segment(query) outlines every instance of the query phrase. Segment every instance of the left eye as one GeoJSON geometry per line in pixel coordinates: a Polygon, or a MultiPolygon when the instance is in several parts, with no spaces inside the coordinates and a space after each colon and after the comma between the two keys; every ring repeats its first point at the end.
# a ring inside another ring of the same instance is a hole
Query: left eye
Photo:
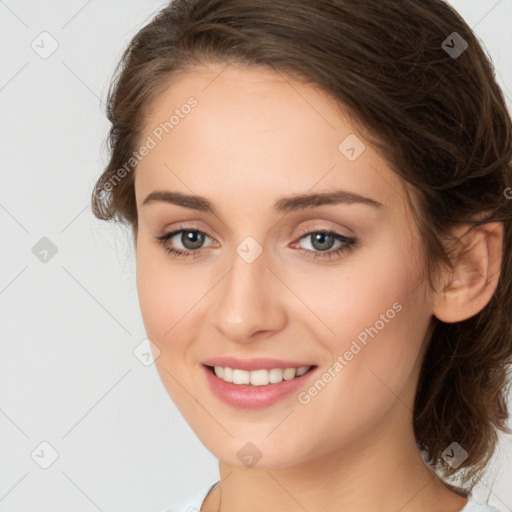
{"type": "Polygon", "coordinates": [[[305,239],[310,239],[310,245],[316,250],[323,252],[332,248],[337,239],[345,238],[333,232],[320,232],[312,232],[308,233],[300,238],[300,240],[305,239]]]}

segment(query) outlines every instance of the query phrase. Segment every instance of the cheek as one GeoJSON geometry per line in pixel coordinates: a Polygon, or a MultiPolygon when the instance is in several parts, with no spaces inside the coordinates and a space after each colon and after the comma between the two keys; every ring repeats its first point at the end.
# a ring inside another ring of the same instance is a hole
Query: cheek
{"type": "MultiPolygon", "coordinates": [[[[384,418],[389,417],[390,411],[396,408],[398,415],[412,414],[416,378],[421,358],[421,344],[427,325],[417,316],[418,305],[409,290],[405,288],[388,294],[374,293],[364,305],[347,303],[343,307],[345,317],[338,317],[335,325],[336,335],[328,348],[332,359],[326,365],[325,371],[310,388],[305,389],[299,400],[304,417],[315,419],[309,426],[311,438],[323,438],[328,431],[332,443],[348,442],[375,432],[384,418]]],[[[292,426],[283,431],[283,439],[288,435],[293,436],[292,426]]]]}
{"type": "Polygon", "coordinates": [[[181,328],[181,324],[187,321],[186,314],[191,307],[200,300],[202,291],[196,287],[198,283],[187,280],[187,273],[181,271],[179,265],[172,266],[169,256],[160,247],[153,247],[147,242],[142,241],[137,246],[137,263],[136,268],[137,288],[141,312],[148,335],[151,333],[155,338],[166,343],[175,338],[174,331],[181,328]]]}
{"type": "Polygon", "coordinates": [[[159,247],[153,247],[151,243],[139,242],[137,249],[137,263],[136,270],[137,288],[140,308],[147,336],[159,349],[160,353],[155,363],[162,381],[171,397],[177,404],[181,404],[183,397],[183,389],[178,383],[185,385],[192,391],[195,385],[191,377],[190,368],[196,364],[191,349],[194,340],[199,337],[198,328],[205,323],[197,320],[204,315],[202,300],[204,301],[209,287],[205,281],[194,277],[190,270],[184,271],[177,262],[170,261],[170,257],[159,247]]]}
{"type": "Polygon", "coordinates": [[[165,271],[166,266],[158,250],[139,243],[137,250],[136,280],[140,308],[147,337],[157,346],[160,352],[155,361],[155,365],[165,389],[177,407],[186,414],[191,405],[186,393],[183,393],[183,385],[190,389],[185,361],[187,352],[187,338],[183,334],[183,329],[191,328],[187,323],[188,319],[185,306],[192,298],[186,298],[188,288],[183,283],[178,271],[169,272],[165,271]]]}
{"type": "Polygon", "coordinates": [[[316,280],[314,289],[307,279],[303,280],[301,294],[305,293],[309,282],[308,307],[322,320],[317,333],[325,333],[317,338],[330,355],[330,361],[325,361],[328,367],[339,361],[338,356],[342,358],[342,368],[332,372],[337,376],[326,387],[332,388],[333,398],[337,403],[343,403],[351,410],[358,411],[360,405],[376,407],[381,399],[395,400],[393,392],[399,395],[409,384],[419,361],[422,346],[430,319],[424,295],[424,281],[421,276],[420,269],[397,248],[391,248],[387,251],[378,251],[379,259],[374,254],[360,259],[337,279],[316,280]]]}
{"type": "Polygon", "coordinates": [[[170,326],[166,320],[166,311],[170,311],[169,296],[169,290],[162,280],[163,276],[157,265],[153,264],[148,250],[139,242],[137,250],[137,261],[136,270],[137,290],[141,312],[148,337],[151,339],[159,340],[170,326]]]}
{"type": "Polygon", "coordinates": [[[370,336],[367,330],[376,327],[380,334],[390,330],[388,326],[400,324],[405,316],[404,312],[397,312],[407,303],[413,301],[408,308],[408,312],[421,306],[413,302],[420,285],[419,269],[413,262],[405,257],[398,241],[394,246],[384,241],[371,250],[361,250],[346,260],[346,264],[341,265],[339,271],[318,272],[313,276],[304,272],[302,276],[293,276],[294,288],[300,297],[305,297],[309,309],[321,320],[325,327],[325,333],[320,339],[329,340],[327,345],[338,350],[344,349],[347,340],[351,340],[360,335],[362,341],[370,336]]]}

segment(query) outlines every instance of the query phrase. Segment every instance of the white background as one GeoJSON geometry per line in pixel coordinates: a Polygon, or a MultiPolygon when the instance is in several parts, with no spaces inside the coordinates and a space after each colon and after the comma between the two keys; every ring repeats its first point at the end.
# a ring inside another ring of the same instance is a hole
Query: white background
{"type": "MultiPolygon", "coordinates": [[[[0,207],[1,236],[0,267],[0,511],[25,512],[163,511],[181,498],[217,480],[217,462],[194,435],[169,398],[153,366],[144,366],[132,353],[145,336],[135,285],[135,260],[128,230],[94,219],[89,206],[91,189],[107,161],[106,138],[109,127],[103,107],[113,70],[130,39],[167,2],[142,0],[90,0],[56,1],[0,0],[0,207]],[[48,31],[60,46],[48,59],[42,59],[31,47],[31,43],[42,31],[48,31]],[[59,250],[47,263],[40,262],[31,249],[42,237],[48,237],[59,250]],[[47,469],[42,469],[30,455],[37,448],[34,458],[43,463],[52,451],[38,446],[46,440],[58,453],[58,459],[47,469]]],[[[451,2],[485,43],[509,103],[512,96],[512,0],[459,0],[451,2]]],[[[512,511],[512,436],[502,436],[492,469],[474,491],[478,501],[488,500],[504,512],[512,511]]]]}

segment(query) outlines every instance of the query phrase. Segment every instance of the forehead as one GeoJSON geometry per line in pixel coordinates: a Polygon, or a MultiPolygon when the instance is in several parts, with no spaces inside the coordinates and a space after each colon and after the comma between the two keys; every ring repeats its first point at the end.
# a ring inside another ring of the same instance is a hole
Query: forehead
{"type": "Polygon", "coordinates": [[[156,188],[168,187],[211,197],[220,194],[233,201],[235,191],[242,206],[265,197],[275,199],[278,195],[342,187],[364,195],[370,195],[384,204],[403,199],[401,182],[333,99],[313,84],[301,84],[284,75],[261,68],[252,68],[224,64],[212,65],[177,75],[171,85],[157,96],[146,113],[141,141],[153,138],[156,146],[138,163],[136,174],[137,201],[139,205],[145,195],[156,188]]]}

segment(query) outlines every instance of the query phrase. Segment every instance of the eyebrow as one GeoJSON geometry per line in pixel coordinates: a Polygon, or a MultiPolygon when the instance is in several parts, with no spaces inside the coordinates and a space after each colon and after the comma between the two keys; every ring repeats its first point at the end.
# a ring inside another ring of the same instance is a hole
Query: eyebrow
{"type": "MultiPolygon", "coordinates": [[[[299,195],[294,195],[280,198],[275,202],[273,207],[276,212],[287,212],[318,207],[325,205],[350,204],[358,203],[377,208],[384,206],[380,202],[353,192],[342,190],[336,190],[329,192],[299,195]]],[[[218,211],[215,207],[209,200],[202,196],[185,194],[180,192],[173,191],[155,190],[147,195],[142,203],[142,206],[156,202],[161,202],[174,204],[183,207],[199,211],[218,215],[218,211]]]]}

